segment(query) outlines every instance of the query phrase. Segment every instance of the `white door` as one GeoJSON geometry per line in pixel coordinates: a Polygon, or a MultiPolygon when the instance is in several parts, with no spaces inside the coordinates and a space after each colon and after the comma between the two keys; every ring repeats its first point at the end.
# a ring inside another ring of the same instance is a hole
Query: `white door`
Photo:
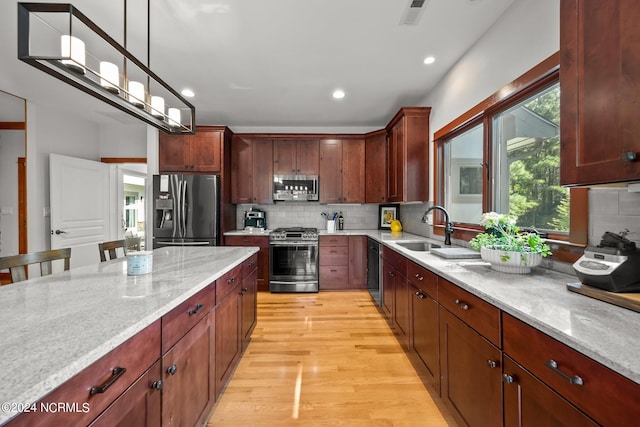
{"type": "Polygon", "coordinates": [[[113,216],[110,212],[111,191],[110,178],[110,165],[103,163],[54,154],[50,154],[50,191],[51,245],[52,249],[71,247],[71,268],[99,262],[98,242],[110,240],[110,220],[113,216]]]}

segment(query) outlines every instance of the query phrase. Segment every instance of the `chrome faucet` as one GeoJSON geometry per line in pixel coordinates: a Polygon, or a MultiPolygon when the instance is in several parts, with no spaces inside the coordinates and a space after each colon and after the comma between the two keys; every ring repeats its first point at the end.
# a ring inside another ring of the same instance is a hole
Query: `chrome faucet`
{"type": "Polygon", "coordinates": [[[434,205],[426,210],[421,220],[423,223],[427,223],[427,216],[429,212],[435,209],[439,210],[443,212],[445,217],[445,236],[444,245],[451,245],[451,234],[453,231],[453,223],[449,219],[449,215],[445,208],[438,205],[434,205]]]}

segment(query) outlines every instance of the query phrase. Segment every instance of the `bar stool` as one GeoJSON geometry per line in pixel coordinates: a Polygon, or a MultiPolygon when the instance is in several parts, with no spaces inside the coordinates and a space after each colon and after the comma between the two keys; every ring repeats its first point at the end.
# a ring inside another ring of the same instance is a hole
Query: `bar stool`
{"type": "Polygon", "coordinates": [[[58,260],[64,260],[64,271],[70,270],[70,262],[71,248],[64,248],[62,249],[51,250],[24,254],[14,255],[0,258],[0,270],[9,269],[11,277],[11,283],[22,281],[27,279],[27,266],[33,264],[39,263],[41,276],[52,274],[51,261],[58,260]]]}

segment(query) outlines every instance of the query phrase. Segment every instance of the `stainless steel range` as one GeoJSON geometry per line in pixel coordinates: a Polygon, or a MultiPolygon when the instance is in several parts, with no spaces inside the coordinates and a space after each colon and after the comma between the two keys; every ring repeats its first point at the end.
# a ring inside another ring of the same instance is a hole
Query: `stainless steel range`
{"type": "Polygon", "coordinates": [[[270,292],[318,292],[319,288],[318,283],[318,232],[316,228],[309,228],[296,227],[292,228],[278,228],[270,233],[270,292]]]}

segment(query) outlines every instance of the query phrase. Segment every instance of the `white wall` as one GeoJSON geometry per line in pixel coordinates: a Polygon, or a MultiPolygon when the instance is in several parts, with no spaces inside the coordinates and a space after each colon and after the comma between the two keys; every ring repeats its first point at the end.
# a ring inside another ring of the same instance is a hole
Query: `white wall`
{"type": "Polygon", "coordinates": [[[0,130],[0,257],[16,254],[18,253],[18,193],[17,188],[18,174],[17,161],[18,157],[24,157],[24,150],[25,132],[21,130],[0,130]]]}

